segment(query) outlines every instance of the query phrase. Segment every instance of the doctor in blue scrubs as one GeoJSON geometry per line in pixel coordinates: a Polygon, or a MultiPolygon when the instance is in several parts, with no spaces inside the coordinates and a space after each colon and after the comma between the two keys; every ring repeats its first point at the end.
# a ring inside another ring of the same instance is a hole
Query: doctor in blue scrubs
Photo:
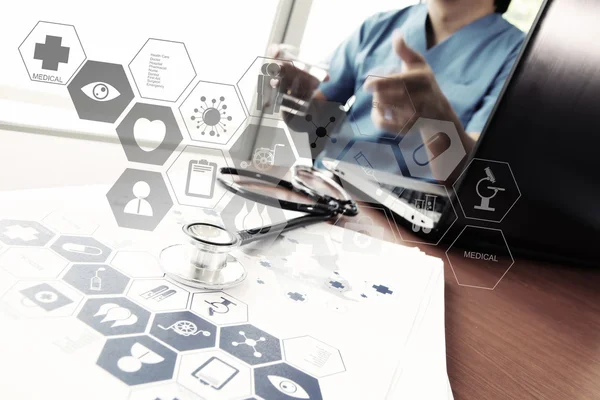
{"type": "MultiPolygon", "coordinates": [[[[489,116],[522,45],[525,34],[502,17],[512,0],[428,0],[426,4],[413,5],[400,10],[380,13],[369,18],[348,38],[339,46],[330,59],[328,79],[319,86],[315,99],[345,103],[352,95],[356,96],[351,112],[356,123],[372,127],[374,136],[384,138],[390,134],[395,137],[409,121],[424,117],[454,122],[467,153],[472,149],[489,116]],[[389,108],[376,105],[393,105],[393,117],[390,118],[389,108]],[[415,109],[407,112],[408,96],[415,109]]],[[[324,150],[329,155],[334,146],[330,146],[324,150]]]]}

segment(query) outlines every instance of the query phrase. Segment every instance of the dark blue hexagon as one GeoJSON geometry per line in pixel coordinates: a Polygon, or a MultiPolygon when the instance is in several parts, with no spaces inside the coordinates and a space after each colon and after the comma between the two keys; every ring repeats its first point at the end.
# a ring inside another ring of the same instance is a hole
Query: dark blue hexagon
{"type": "Polygon", "coordinates": [[[248,323],[243,325],[230,326],[221,328],[220,339],[219,344],[220,348],[241,360],[251,365],[258,365],[281,360],[282,356],[280,340],[248,323]]]}
{"type": "Polygon", "coordinates": [[[181,312],[172,312],[156,314],[150,331],[151,335],[165,343],[180,351],[194,350],[215,347],[216,343],[217,330],[216,326],[189,311],[183,311],[181,312]]]}
{"type": "Polygon", "coordinates": [[[254,370],[255,392],[258,395],[266,399],[279,400],[295,400],[299,399],[322,400],[323,398],[318,380],[295,368],[285,363],[280,363],[257,368],[254,370]]]}

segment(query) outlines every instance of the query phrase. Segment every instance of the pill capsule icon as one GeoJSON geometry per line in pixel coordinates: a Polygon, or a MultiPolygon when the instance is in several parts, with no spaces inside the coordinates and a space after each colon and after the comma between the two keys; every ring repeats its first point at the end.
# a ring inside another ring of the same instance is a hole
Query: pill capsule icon
{"type": "Polygon", "coordinates": [[[415,163],[420,166],[426,166],[450,148],[451,144],[451,139],[445,132],[437,132],[426,141],[414,150],[412,156],[415,163]]]}
{"type": "Polygon", "coordinates": [[[102,250],[98,247],[72,243],[66,243],[61,246],[65,251],[82,254],[94,256],[98,256],[102,254],[102,250]]]}

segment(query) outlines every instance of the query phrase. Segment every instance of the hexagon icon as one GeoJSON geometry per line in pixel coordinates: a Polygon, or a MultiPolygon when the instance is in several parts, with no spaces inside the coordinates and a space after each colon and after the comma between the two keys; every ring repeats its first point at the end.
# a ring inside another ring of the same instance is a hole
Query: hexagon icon
{"type": "Polygon", "coordinates": [[[119,227],[153,231],[173,205],[171,198],[162,175],[158,172],[147,171],[127,168],[107,194],[107,198],[119,227]]]}
{"type": "Polygon", "coordinates": [[[70,25],[41,21],[40,20],[19,47],[19,51],[31,80],[54,84],[65,85],[85,60],[86,56],[74,26],[70,25]]]}
{"type": "Polygon", "coordinates": [[[254,381],[256,394],[266,399],[289,400],[303,399],[318,400],[322,400],[323,398],[318,380],[295,368],[285,363],[279,363],[254,369],[254,381]]]}
{"type": "Polygon", "coordinates": [[[141,97],[149,99],[176,102],[195,77],[196,73],[184,43],[157,39],[149,39],[134,58],[129,65],[130,70],[141,97]]]}
{"type": "Polygon", "coordinates": [[[129,161],[157,165],[163,165],[181,142],[183,138],[172,109],[169,107],[143,103],[136,103],[117,127],[117,134],[129,161]]]}
{"type": "Polygon", "coordinates": [[[221,150],[194,146],[187,146],[179,155],[167,172],[167,177],[180,204],[213,209],[228,191],[216,181],[219,173],[219,169],[228,166],[225,156],[221,150]]]}
{"type": "Polygon", "coordinates": [[[285,359],[288,363],[302,370],[315,377],[320,378],[345,371],[345,367],[339,350],[320,341],[309,336],[304,336],[295,338],[283,340],[285,359]]]}
{"type": "Polygon", "coordinates": [[[80,119],[110,123],[114,123],[132,101],[134,95],[122,65],[88,60],[79,71],[68,85],[70,95],[80,119]]]}
{"type": "Polygon", "coordinates": [[[202,398],[214,400],[237,399],[246,397],[252,395],[252,381],[250,368],[232,356],[220,350],[212,350],[183,355],[181,359],[177,379],[180,384],[202,398]]]}
{"type": "Polygon", "coordinates": [[[460,206],[466,218],[483,221],[500,223],[516,203],[521,196],[521,193],[509,164],[505,162],[474,158],[460,175],[453,187],[459,201],[460,206]]]}
{"type": "Polygon", "coordinates": [[[219,347],[224,350],[243,361],[251,365],[259,365],[275,361],[282,360],[281,344],[279,339],[249,324],[222,327],[220,333],[219,347]]]}
{"type": "Polygon", "coordinates": [[[190,309],[205,319],[210,321],[218,325],[239,323],[248,321],[248,308],[246,304],[234,297],[222,292],[207,292],[203,293],[194,293],[190,309]]]}
{"type": "Polygon", "coordinates": [[[8,248],[0,257],[0,267],[7,271],[17,278],[55,278],[67,267],[68,262],[61,257],[55,254],[52,250],[45,248],[8,248]]]}
{"type": "Polygon", "coordinates": [[[402,101],[395,104],[387,104],[380,101],[371,94],[366,92],[365,85],[375,81],[380,81],[385,82],[391,79],[384,76],[377,76],[376,74],[367,76],[365,80],[365,84],[361,85],[355,94],[356,101],[351,109],[349,115],[352,127],[356,135],[374,138],[379,138],[396,139],[413,118],[416,112],[408,91],[403,82],[402,83],[404,93],[406,93],[402,101]],[[375,125],[372,118],[375,113],[386,123],[391,127],[383,130],[375,125]]]}
{"type": "Polygon", "coordinates": [[[16,283],[3,297],[1,303],[4,311],[16,318],[35,318],[64,317],[72,315],[83,297],[63,282],[57,281],[34,282],[28,281],[22,281],[16,283]]]}
{"type": "Polygon", "coordinates": [[[128,385],[135,385],[169,380],[173,378],[177,356],[175,352],[151,338],[143,335],[131,337],[108,339],[97,361],[97,365],[128,385]]]}
{"type": "Polygon", "coordinates": [[[411,176],[419,178],[432,178],[441,182],[446,181],[455,170],[466,155],[465,150],[454,122],[423,118],[419,118],[399,143],[400,150],[411,176]]]}
{"type": "MultiPolygon", "coordinates": [[[[277,226],[278,223],[284,222],[286,218],[284,213],[277,203],[273,205],[267,205],[249,200],[241,196],[236,195],[231,198],[224,207],[221,212],[221,217],[224,227],[230,231],[250,230],[249,234],[255,235],[259,237],[269,234],[273,234],[264,238],[259,240],[261,247],[268,248],[279,236],[274,234],[277,230],[281,232],[283,225],[277,226]],[[269,231],[264,231],[255,229],[268,225],[274,225],[277,227],[269,231]]],[[[242,251],[253,251],[251,246],[242,247],[242,251]]]]}
{"type": "Polygon", "coordinates": [[[105,264],[73,264],[65,274],[62,279],[69,284],[83,293],[89,295],[123,294],[129,282],[129,278],[120,272],[105,264]]]}
{"type": "Polygon", "coordinates": [[[149,334],[179,351],[197,350],[216,346],[217,330],[216,326],[189,311],[161,313],[156,314],[152,323],[149,334]]]}
{"type": "Polygon", "coordinates": [[[127,293],[128,297],[147,308],[153,311],[162,311],[184,309],[188,306],[189,292],[165,279],[136,279],[132,284],[127,293]]]}
{"type": "Polygon", "coordinates": [[[246,114],[239,97],[233,85],[203,81],[199,81],[191,92],[179,107],[180,112],[192,140],[224,145],[228,142],[246,119],[246,114]]]}
{"type": "Polygon", "coordinates": [[[88,299],[78,314],[77,318],[104,335],[108,336],[129,334],[142,333],[146,330],[150,317],[150,313],[145,309],[141,307],[124,297],[100,297],[88,299]]]}
{"type": "MultiPolygon", "coordinates": [[[[289,82],[284,77],[285,69],[293,66],[293,62],[284,60],[262,57],[257,57],[236,84],[241,95],[242,100],[250,116],[271,119],[282,119],[281,111],[290,110],[287,107],[292,105],[297,106],[298,102],[290,97],[283,93],[286,87],[295,85],[298,90],[298,82],[289,82]]],[[[308,98],[317,85],[311,87],[301,88],[308,98]]]]}
{"type": "Polygon", "coordinates": [[[142,278],[163,277],[164,273],[161,268],[158,259],[152,254],[142,251],[137,251],[121,250],[116,253],[110,264],[122,271],[129,276],[133,278],[142,278]]]}
{"type": "Polygon", "coordinates": [[[34,221],[16,220],[0,220],[0,241],[1,241],[8,245],[21,246],[44,246],[54,237],[54,233],[49,230],[39,223],[34,221]]]}
{"type": "Polygon", "coordinates": [[[294,147],[293,141],[289,139],[288,132],[282,127],[265,125],[266,121],[261,124],[252,122],[245,127],[243,131],[237,138],[230,148],[229,152],[235,167],[239,169],[243,169],[258,173],[271,175],[282,180],[297,161],[297,154],[294,147]]]}
{"type": "MultiPolygon", "coordinates": [[[[433,221],[434,228],[426,228],[417,224],[411,224],[411,231],[415,233],[417,237],[402,235],[402,229],[398,230],[402,240],[408,242],[430,245],[438,245],[442,239],[458,218],[448,192],[445,186],[431,183],[418,194],[410,198],[409,205],[433,221]],[[446,220],[440,225],[438,224],[443,212],[447,213],[446,220]]],[[[404,223],[404,218],[392,212],[392,217],[397,224],[404,223]]],[[[402,192],[396,201],[403,201],[405,204],[408,200],[402,197],[402,192]]]]}
{"type": "Polygon", "coordinates": [[[515,262],[513,258],[505,238],[501,230],[467,225],[446,251],[446,256],[459,285],[464,286],[494,290],[515,262]]]}
{"type": "Polygon", "coordinates": [[[107,260],[112,250],[92,237],[84,236],[60,236],[51,246],[51,248],[66,259],[72,262],[103,262],[107,260]]]}

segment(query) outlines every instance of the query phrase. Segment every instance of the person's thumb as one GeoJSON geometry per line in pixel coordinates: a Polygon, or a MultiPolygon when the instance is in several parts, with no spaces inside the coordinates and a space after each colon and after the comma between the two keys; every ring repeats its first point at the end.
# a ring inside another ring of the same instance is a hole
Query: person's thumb
{"type": "Polygon", "coordinates": [[[393,46],[395,53],[399,56],[408,69],[409,68],[422,65],[426,62],[423,56],[408,46],[401,33],[396,33],[393,38],[393,46]]]}

